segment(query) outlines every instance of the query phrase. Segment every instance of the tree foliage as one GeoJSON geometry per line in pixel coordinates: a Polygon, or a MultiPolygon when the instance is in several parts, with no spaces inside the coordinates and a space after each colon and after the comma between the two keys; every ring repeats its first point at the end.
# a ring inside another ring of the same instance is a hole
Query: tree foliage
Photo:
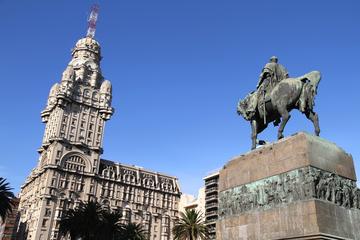
{"type": "Polygon", "coordinates": [[[12,211],[13,204],[12,199],[14,198],[14,194],[11,192],[12,188],[10,188],[9,183],[5,181],[7,180],[4,178],[0,177],[0,217],[2,221],[5,221],[7,215],[11,213],[12,211]]]}
{"type": "Polygon", "coordinates": [[[204,223],[202,215],[200,212],[193,209],[186,209],[185,212],[180,213],[180,218],[179,220],[172,229],[174,237],[174,240],[196,240],[198,239],[205,240],[209,239],[209,236],[207,228],[205,224],[204,223]]]}
{"type": "Polygon", "coordinates": [[[62,236],[66,236],[70,235],[71,239],[94,240],[146,240],[146,233],[141,224],[128,223],[130,224],[122,224],[120,221],[122,215],[118,212],[112,212],[107,208],[105,208],[97,202],[93,201],[85,202],[81,202],[77,208],[67,210],[64,214],[60,222],[60,229],[59,231],[62,236]]]}
{"type": "Polygon", "coordinates": [[[83,240],[93,240],[108,239],[110,240],[115,239],[115,234],[120,227],[120,222],[121,214],[117,212],[111,212],[104,208],[97,202],[93,201],[90,201],[85,203],[81,201],[78,207],[74,209],[70,209],[65,212],[63,217],[60,222],[60,234],[64,236],[68,234],[70,235],[71,239],[75,239],[80,238],[83,240]]]}
{"type": "Polygon", "coordinates": [[[141,224],[131,223],[127,223],[129,224],[123,224],[121,227],[121,228],[118,240],[146,240],[147,238],[147,232],[146,232],[141,224]]]}

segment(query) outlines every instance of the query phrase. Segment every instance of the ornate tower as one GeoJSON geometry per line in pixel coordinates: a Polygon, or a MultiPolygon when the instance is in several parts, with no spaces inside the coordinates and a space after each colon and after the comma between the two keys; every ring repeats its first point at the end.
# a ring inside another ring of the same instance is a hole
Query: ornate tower
{"type": "Polygon", "coordinates": [[[114,111],[111,105],[111,85],[110,81],[104,79],[101,72],[100,63],[101,58],[100,51],[100,46],[98,42],[91,38],[87,37],[79,40],[72,52],[72,59],[63,73],[61,82],[56,84],[51,88],[46,108],[41,114],[42,119],[46,124],[45,132],[41,148],[39,150],[41,157],[39,168],[49,165],[59,165],[66,168],[96,173],[99,165],[99,156],[102,152],[102,143],[105,121],[109,119],[114,111]],[[66,154],[66,160],[63,159],[66,154]]]}
{"type": "Polygon", "coordinates": [[[99,43],[93,39],[95,31],[98,7],[94,5],[89,20],[89,28],[86,37],[77,42],[72,52],[72,58],[62,75],[61,81],[51,88],[46,108],[41,113],[42,120],[46,125],[43,141],[39,150],[40,156],[37,167],[33,170],[21,189],[19,209],[20,215],[20,222],[18,230],[18,239],[37,240],[59,239],[59,224],[64,211],[76,207],[80,201],[96,200],[110,209],[123,212],[123,222],[134,222],[142,224],[147,233],[150,240],[169,240],[173,238],[171,230],[178,217],[178,204],[180,197],[180,192],[177,178],[156,172],[149,171],[140,167],[130,166],[111,161],[99,159],[103,151],[102,144],[105,122],[110,119],[114,111],[111,105],[112,93],[110,81],[103,79],[100,66],[101,54],[99,43]]]}
{"type": "Polygon", "coordinates": [[[100,67],[101,53],[99,43],[89,36],[78,41],[72,51],[72,58],[62,75],[61,82],[56,84],[51,88],[46,108],[41,113],[42,120],[46,125],[42,144],[39,150],[40,156],[38,165],[32,172],[22,187],[20,207],[21,212],[20,227],[26,239],[57,239],[58,222],[64,209],[75,206],[80,200],[85,201],[95,198],[97,185],[93,177],[99,173],[100,156],[103,151],[102,145],[105,123],[112,115],[114,110],[111,106],[112,91],[110,81],[104,80],[100,67]]]}

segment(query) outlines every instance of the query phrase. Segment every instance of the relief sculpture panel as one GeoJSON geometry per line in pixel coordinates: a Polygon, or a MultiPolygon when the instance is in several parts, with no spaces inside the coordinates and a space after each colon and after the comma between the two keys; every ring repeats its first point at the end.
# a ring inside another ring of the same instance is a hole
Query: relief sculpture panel
{"type": "Polygon", "coordinates": [[[266,209],[283,204],[301,200],[314,199],[319,199],[330,202],[343,207],[360,209],[360,189],[357,188],[355,181],[342,177],[336,174],[320,170],[309,166],[271,177],[233,188],[219,193],[219,214],[220,218],[225,216],[234,215],[257,209],[266,209]]]}

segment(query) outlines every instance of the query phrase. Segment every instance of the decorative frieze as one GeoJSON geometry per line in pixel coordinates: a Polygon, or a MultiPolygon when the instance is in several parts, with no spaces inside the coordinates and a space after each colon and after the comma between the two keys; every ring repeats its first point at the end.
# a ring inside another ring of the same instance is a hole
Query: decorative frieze
{"type": "Polygon", "coordinates": [[[236,187],[219,193],[219,214],[220,218],[226,216],[239,214],[256,209],[267,209],[284,204],[302,200],[313,199],[319,199],[330,202],[343,207],[350,208],[356,208],[360,209],[360,190],[356,186],[356,182],[352,180],[342,177],[334,173],[328,172],[309,166],[288,172],[236,187]]]}

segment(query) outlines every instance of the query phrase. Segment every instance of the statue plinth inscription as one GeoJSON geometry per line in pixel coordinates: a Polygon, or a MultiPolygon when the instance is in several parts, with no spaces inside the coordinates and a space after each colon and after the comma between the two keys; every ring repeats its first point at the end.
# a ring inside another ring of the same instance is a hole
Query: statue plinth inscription
{"type": "Polygon", "coordinates": [[[356,179],[352,157],[334,144],[317,137],[304,133],[299,133],[293,136],[283,139],[278,142],[250,152],[228,162],[220,172],[219,181],[219,219],[217,223],[217,240],[259,239],[360,239],[360,230],[356,225],[360,220],[360,191],[356,186],[356,179]]]}

